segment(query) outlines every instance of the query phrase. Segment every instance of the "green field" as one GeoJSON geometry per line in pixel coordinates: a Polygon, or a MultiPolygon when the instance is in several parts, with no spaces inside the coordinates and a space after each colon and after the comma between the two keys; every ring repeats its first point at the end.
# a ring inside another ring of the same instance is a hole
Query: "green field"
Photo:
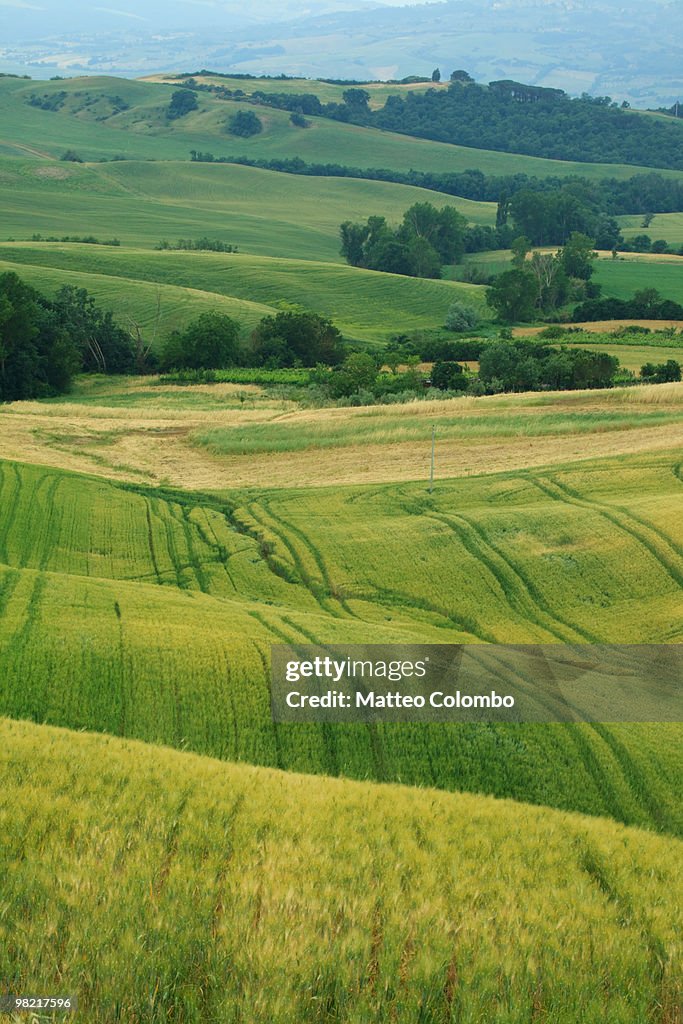
{"type": "MultiPolygon", "coordinates": [[[[245,106],[200,95],[200,110],[169,126],[164,114],[173,91],[173,86],[102,77],[45,83],[0,79],[0,153],[40,156],[60,156],[68,147],[77,150],[86,161],[119,156],[139,160],[168,160],[189,159],[190,150],[211,151],[217,156],[245,155],[256,158],[300,157],[308,162],[346,164],[359,167],[381,167],[399,170],[452,171],[478,169],[487,174],[525,173],[538,176],[579,174],[590,178],[629,177],[643,169],[619,164],[595,164],[561,161],[467,148],[314,118],[310,129],[298,129],[290,124],[288,112],[263,108],[257,110],[264,123],[263,134],[246,139],[236,139],[223,131],[228,117],[245,106]],[[45,95],[62,91],[69,93],[69,100],[61,112],[43,111],[24,102],[32,94],[45,95]],[[131,105],[122,113],[112,114],[112,105],[101,97],[116,95],[131,105]],[[82,107],[86,100],[93,101],[89,107],[82,107]]],[[[662,170],[657,173],[678,178],[683,172],[662,170]]]]}
{"type": "MultiPolygon", "coordinates": [[[[58,398],[0,404],[0,990],[77,993],[82,1024],[681,1024],[680,901],[683,769],[680,723],[278,724],[270,711],[271,644],[683,644],[683,384],[435,399],[429,391],[404,404],[307,407],[295,387],[309,372],[240,369],[203,384],[158,377],[80,377],[58,398]]],[[[226,135],[225,121],[240,106],[199,93],[199,111],[170,124],[164,112],[175,85],[86,77],[50,83],[0,79],[0,265],[50,296],[64,284],[83,288],[158,351],[169,332],[214,308],[239,320],[244,338],[259,320],[293,303],[331,318],[350,341],[378,350],[392,335],[441,328],[451,302],[463,298],[484,313],[483,334],[494,336],[482,286],[365,271],[345,264],[339,253],[339,223],[381,213],[395,223],[414,202],[454,205],[473,224],[495,224],[496,207],[384,182],[295,176],[236,166],[189,162],[190,149],[400,169],[627,177],[638,168],[566,163],[455,147],[314,118],[309,129],[296,129],[287,112],[258,108],[265,131],[247,141],[226,135]],[[237,254],[155,250],[157,243],[204,236],[238,246],[237,254]],[[117,237],[120,246],[29,240],[33,235],[117,237]],[[27,96],[67,93],[57,113],[28,105],[27,96]],[[89,163],[57,160],[70,147],[89,163]]],[[[683,274],[671,260],[599,260],[595,275],[605,294],[625,298],[647,286],[683,303],[683,274]]],[[[627,367],[681,356],[682,335],[568,335],[562,343],[610,351],[627,367]]],[[[224,81],[228,87],[316,91],[333,100],[344,89],[319,83],[224,81]]],[[[683,215],[657,215],[649,233],[674,241],[683,215]]],[[[508,267],[509,252],[472,256],[485,271],[508,267]]],[[[377,103],[395,87],[372,89],[377,103]]]]}
{"type": "Polygon", "coordinates": [[[4,187],[2,231],[5,238],[28,239],[37,234],[60,237],[93,235],[104,240],[118,237],[124,244],[151,248],[165,238],[174,244],[178,239],[205,236],[237,245],[243,253],[343,262],[339,252],[339,227],[342,221],[378,214],[397,224],[411,204],[428,201],[438,206],[455,206],[473,225],[495,222],[495,203],[478,203],[407,186],[386,183],[333,178],[309,178],[237,166],[166,162],[129,162],[90,166],[6,158],[0,162],[0,181],[4,187]]]}
{"type": "Polygon", "coordinates": [[[646,229],[642,225],[643,216],[626,216],[618,218],[625,238],[629,239],[636,235],[648,234],[653,240],[662,239],[671,245],[676,246],[683,246],[683,213],[659,213],[654,216],[650,225],[646,229]]]}
{"type": "Polygon", "coordinates": [[[389,1021],[447,1024],[455,1019],[520,1024],[545,1018],[553,1023],[675,1021],[680,994],[680,903],[669,902],[681,884],[681,842],[600,821],[478,797],[319,779],[221,763],[159,748],[3,721],[0,772],[4,803],[3,842],[7,858],[0,902],[3,932],[13,939],[0,945],[0,970],[18,992],[41,992],[47,977],[59,976],[60,991],[79,994],[78,1020],[99,1024],[121,1021],[184,1024],[319,1024],[324,1021],[372,1024],[389,1021]]]}
{"type": "MultiPolygon", "coordinates": [[[[398,331],[440,326],[452,301],[463,297],[483,308],[483,289],[477,286],[373,272],[340,264],[255,256],[206,253],[158,252],[78,244],[21,243],[0,246],[1,269],[15,271],[31,284],[52,290],[62,283],[82,283],[97,299],[113,302],[119,316],[129,308],[137,310],[144,324],[156,316],[156,285],[170,285],[167,326],[177,323],[176,305],[193,300],[188,288],[203,292],[198,307],[201,311],[209,301],[206,293],[216,294],[216,306],[236,313],[247,325],[263,315],[262,308],[282,301],[298,303],[329,318],[349,337],[372,341],[385,339],[398,331]]],[[[166,319],[167,311],[163,294],[161,312],[166,319]]]]}
{"type": "Polygon", "coordinates": [[[653,288],[666,298],[683,304],[683,258],[678,262],[667,261],[664,257],[660,260],[654,256],[643,260],[613,260],[603,259],[596,261],[595,267],[594,280],[602,286],[604,295],[628,300],[639,290],[653,288]]]}
{"type": "Polygon", "coordinates": [[[632,457],[560,470],[443,481],[431,500],[419,485],[230,493],[229,500],[113,484],[59,471],[3,462],[0,486],[0,597],[0,713],[41,722],[91,729],[187,748],[223,758],[294,770],[485,792],[619,819],[678,834],[676,726],[406,726],[273,726],[264,669],[272,642],[680,642],[680,589],[683,576],[683,537],[675,513],[680,485],[670,455],[632,457]]]}

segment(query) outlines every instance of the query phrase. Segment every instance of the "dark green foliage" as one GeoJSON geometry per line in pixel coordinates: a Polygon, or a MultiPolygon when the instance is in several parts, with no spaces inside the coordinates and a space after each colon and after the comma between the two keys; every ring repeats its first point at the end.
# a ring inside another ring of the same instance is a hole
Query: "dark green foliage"
{"type": "Polygon", "coordinates": [[[260,133],[263,128],[262,122],[253,111],[239,111],[229,119],[227,127],[229,134],[240,137],[250,137],[260,133]]]}
{"type": "Polygon", "coordinates": [[[173,332],[169,338],[165,347],[162,363],[165,369],[216,370],[238,365],[241,361],[241,353],[239,343],[240,325],[227,315],[216,312],[207,312],[200,315],[181,332],[173,332]]]}
{"type": "Polygon", "coordinates": [[[118,345],[127,350],[127,359],[119,359],[119,364],[106,366],[101,363],[95,368],[119,372],[132,366],[132,343],[130,338],[112,323],[110,315],[98,310],[86,292],[63,287],[55,300],[48,300],[26,284],[14,273],[0,274],[0,401],[10,401],[47,396],[68,391],[74,374],[83,369],[91,368],[91,353],[96,350],[103,361],[107,355],[115,364],[118,345]]]}
{"type": "Polygon", "coordinates": [[[440,278],[442,264],[458,262],[465,251],[466,219],[450,206],[437,210],[431,203],[417,203],[405,212],[401,226],[397,228],[390,227],[383,216],[371,216],[365,224],[345,222],[340,226],[341,253],[351,265],[386,272],[426,278],[440,278]]]}
{"type": "Polygon", "coordinates": [[[409,93],[405,99],[394,95],[388,98],[383,109],[366,115],[363,122],[373,126],[421,137],[473,147],[567,160],[647,165],[678,169],[683,165],[683,136],[677,126],[620,109],[599,97],[571,99],[560,90],[534,87],[510,81],[491,82],[489,87],[456,81],[446,90],[428,90],[424,93],[409,93]]]}
{"type": "Polygon", "coordinates": [[[207,251],[225,253],[237,253],[239,249],[235,246],[217,239],[211,239],[205,236],[198,239],[180,239],[175,243],[171,243],[167,240],[163,240],[154,247],[158,251],[207,251]]]}
{"type": "Polygon", "coordinates": [[[67,162],[82,163],[84,162],[80,155],[72,149],[68,149],[60,156],[60,160],[67,162]]]}
{"type": "Polygon", "coordinates": [[[64,285],[59,291],[52,305],[69,337],[77,344],[82,363],[81,369],[87,372],[116,373],[131,373],[135,367],[135,352],[131,336],[114,322],[113,313],[101,310],[86,290],[64,285]]]}
{"type": "Polygon", "coordinates": [[[434,364],[430,376],[432,386],[441,390],[458,391],[462,391],[466,390],[468,382],[462,366],[458,363],[453,361],[439,361],[434,364]]]}
{"type": "Polygon", "coordinates": [[[366,353],[353,353],[346,358],[341,366],[334,370],[329,376],[327,382],[327,390],[331,398],[347,397],[363,391],[372,391],[378,374],[378,366],[374,359],[366,353]]]}
{"type": "Polygon", "coordinates": [[[252,333],[247,358],[252,365],[272,367],[314,366],[318,364],[335,365],[340,362],[343,356],[342,336],[329,320],[314,313],[304,312],[281,312],[276,315],[264,318],[252,333]]]}
{"type": "Polygon", "coordinates": [[[669,359],[664,363],[658,364],[646,363],[641,368],[641,376],[644,381],[648,383],[664,383],[681,381],[682,376],[680,363],[673,359],[669,359]]]}
{"type": "Polygon", "coordinates": [[[168,108],[167,115],[169,120],[174,120],[187,115],[191,112],[198,109],[198,102],[196,94],[187,88],[173,93],[168,108]]]}
{"type": "Polygon", "coordinates": [[[593,263],[597,256],[594,240],[579,232],[573,232],[559,254],[562,266],[567,276],[587,280],[593,275],[593,263]]]}
{"type": "Polygon", "coordinates": [[[295,127],[306,128],[310,127],[311,122],[306,119],[302,112],[298,111],[293,111],[290,116],[290,121],[295,127]]]}
{"type": "Polygon", "coordinates": [[[534,245],[566,244],[571,235],[580,233],[591,238],[599,248],[611,249],[622,241],[617,223],[599,209],[589,189],[580,189],[574,186],[541,193],[526,189],[516,193],[509,202],[509,212],[517,233],[526,237],[534,245]]]}
{"type": "Polygon", "coordinates": [[[671,300],[663,298],[656,289],[648,288],[635,293],[632,299],[624,300],[613,298],[591,299],[578,305],[573,311],[572,318],[578,322],[612,319],[628,319],[683,320],[683,305],[671,300]]]}
{"type": "Polygon", "coordinates": [[[619,367],[619,360],[605,353],[576,349],[561,348],[557,349],[521,341],[504,341],[487,346],[481,353],[479,374],[481,382],[491,391],[517,391],[551,389],[566,390],[611,387],[619,367]]]}
{"type": "Polygon", "coordinates": [[[37,107],[43,110],[54,112],[58,111],[63,107],[68,95],[65,91],[57,91],[59,92],[45,94],[41,96],[33,94],[28,98],[27,102],[32,106],[37,107]]]}
{"type": "Polygon", "coordinates": [[[486,301],[502,322],[509,323],[517,321],[531,321],[536,315],[536,305],[538,297],[538,288],[533,276],[527,271],[519,269],[513,269],[497,276],[487,291],[486,301]]]}

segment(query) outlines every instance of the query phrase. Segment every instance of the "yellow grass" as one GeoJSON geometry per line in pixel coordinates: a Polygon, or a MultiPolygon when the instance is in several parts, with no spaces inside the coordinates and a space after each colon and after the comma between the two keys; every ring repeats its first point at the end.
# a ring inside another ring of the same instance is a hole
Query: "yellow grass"
{"type": "MultiPolygon", "coordinates": [[[[100,404],[20,402],[0,408],[0,457],[88,472],[119,479],[203,490],[250,486],[303,486],[420,480],[428,474],[431,425],[437,426],[437,470],[440,477],[460,477],[636,452],[669,450],[683,443],[683,383],[598,392],[568,392],[412,402],[402,406],[300,410],[294,403],[271,398],[258,388],[229,385],[154,388],[154,397],[137,406],[108,405],[105,393],[100,404]],[[290,430],[310,429],[311,447],[305,450],[220,454],[196,443],[196,437],[212,430],[242,430],[249,425],[272,424],[285,440],[290,430]],[[523,415],[529,424],[553,411],[572,420],[575,415],[615,411],[622,407],[630,419],[621,429],[604,429],[600,422],[574,432],[530,436],[520,429],[506,436],[496,427],[487,435],[486,418],[523,415]],[[343,441],[328,451],[313,446],[319,433],[332,428],[345,430],[343,441]],[[654,425],[638,419],[637,409],[655,405],[676,420],[654,425]],[[424,440],[402,440],[396,417],[403,423],[424,424],[424,440]],[[463,421],[463,433],[439,437],[439,422],[463,421]],[[227,407],[206,408],[198,401],[210,394],[224,395],[227,407]],[[248,395],[243,406],[231,407],[230,398],[241,391],[248,395]],[[188,399],[181,408],[169,407],[169,395],[188,399]],[[368,423],[374,424],[372,443],[362,435],[368,423]],[[474,421],[476,437],[466,429],[474,421]]],[[[133,380],[126,385],[133,396],[146,382],[133,380]]]]}

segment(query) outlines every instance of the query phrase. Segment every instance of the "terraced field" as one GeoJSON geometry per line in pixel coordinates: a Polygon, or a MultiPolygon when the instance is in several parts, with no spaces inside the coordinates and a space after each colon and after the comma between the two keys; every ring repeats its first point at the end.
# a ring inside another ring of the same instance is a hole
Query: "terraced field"
{"type": "Polygon", "coordinates": [[[681,884],[680,842],[601,821],[473,796],[312,778],[217,762],[144,745],[5,721],[0,724],[0,777],[8,867],[0,897],[4,927],[14,939],[0,945],[0,972],[22,991],[38,990],[46,975],[57,974],[64,989],[79,994],[79,1018],[98,1024],[122,1020],[184,1024],[248,1020],[254,1024],[305,1024],[342,1019],[352,1024],[397,1020],[446,1024],[455,1018],[520,1023],[545,1016],[556,1024],[604,1020],[641,1024],[644,1020],[675,1021],[680,994],[680,904],[667,902],[681,884]],[[25,906],[31,905],[33,927],[26,929],[25,906]]]}

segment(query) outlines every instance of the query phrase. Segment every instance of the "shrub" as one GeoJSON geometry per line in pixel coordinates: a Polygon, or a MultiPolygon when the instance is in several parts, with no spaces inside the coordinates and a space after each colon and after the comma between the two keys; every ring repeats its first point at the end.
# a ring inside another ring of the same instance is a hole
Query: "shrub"
{"type": "Polygon", "coordinates": [[[247,138],[259,133],[264,129],[261,121],[253,111],[239,111],[231,117],[228,123],[227,130],[232,135],[247,138]]]}
{"type": "Polygon", "coordinates": [[[448,330],[456,332],[462,332],[476,329],[480,321],[480,316],[477,309],[461,301],[457,301],[452,303],[446,315],[445,326],[448,330]]]}

